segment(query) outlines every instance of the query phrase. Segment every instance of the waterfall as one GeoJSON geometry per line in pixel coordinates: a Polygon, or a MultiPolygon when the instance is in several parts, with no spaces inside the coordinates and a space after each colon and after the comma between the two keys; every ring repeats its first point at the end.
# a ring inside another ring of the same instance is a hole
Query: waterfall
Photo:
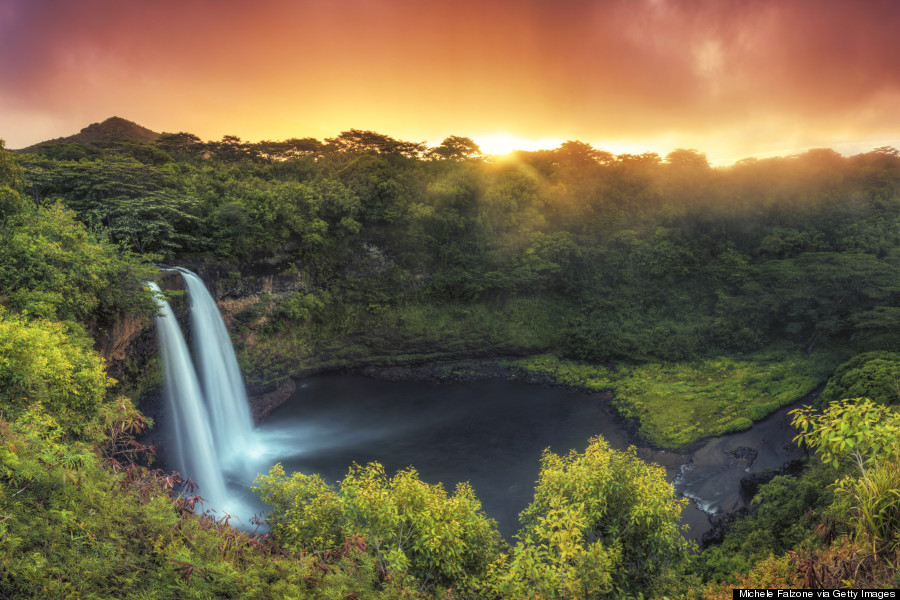
{"type": "Polygon", "coordinates": [[[240,465],[255,451],[253,424],[243,380],[229,335],[215,302],[200,278],[188,269],[176,268],[182,275],[189,293],[192,342],[199,378],[211,420],[212,435],[216,450],[223,464],[233,467],[240,465]]]}
{"type": "Polygon", "coordinates": [[[147,282],[148,287],[153,291],[161,314],[156,319],[165,376],[165,392],[172,420],[172,431],[175,448],[176,466],[182,475],[193,480],[199,487],[198,493],[206,500],[204,507],[221,507],[227,498],[223,474],[217,454],[214,448],[214,439],[206,403],[185,340],[172,310],[155,283],[147,282]]]}

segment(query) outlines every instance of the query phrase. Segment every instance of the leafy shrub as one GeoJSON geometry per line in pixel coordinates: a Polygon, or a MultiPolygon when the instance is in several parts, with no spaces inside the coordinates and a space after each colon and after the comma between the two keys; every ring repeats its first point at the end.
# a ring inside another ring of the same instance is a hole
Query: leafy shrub
{"type": "Polygon", "coordinates": [[[691,570],[700,575],[704,581],[722,581],[733,582],[737,573],[748,573],[754,564],[771,555],[780,556],[789,550],[813,543],[816,528],[822,516],[830,512],[829,506],[834,498],[832,486],[836,473],[831,467],[820,463],[814,463],[806,468],[800,477],[780,475],[760,487],[752,502],[752,513],[729,523],[727,532],[721,544],[709,547],[691,558],[691,570]]]}
{"type": "Polygon", "coordinates": [[[63,324],[42,320],[30,321],[23,317],[0,312],[0,396],[5,414],[15,416],[32,403],[41,402],[70,431],[81,431],[97,412],[106,395],[106,389],[115,382],[106,376],[104,363],[83,338],[71,334],[63,324]]]}
{"type": "Polygon", "coordinates": [[[319,477],[296,473],[288,478],[279,463],[268,474],[259,477],[254,488],[273,509],[267,518],[274,536],[287,548],[295,551],[314,548],[334,551],[348,539],[360,534],[379,568],[395,580],[427,590],[452,588],[461,591],[476,589],[487,568],[496,555],[500,542],[495,522],[485,517],[471,487],[465,483],[459,485],[449,497],[440,484],[430,485],[420,480],[414,469],[402,470],[390,478],[378,462],[364,466],[354,465],[339,485],[339,491],[324,484],[319,477]]]}
{"type": "Polygon", "coordinates": [[[636,456],[633,448],[626,452],[612,451],[606,440],[594,437],[583,454],[573,451],[563,457],[545,450],[534,500],[520,515],[523,526],[518,535],[519,541],[510,554],[504,554],[494,566],[497,590],[506,597],[526,597],[536,594],[546,598],[595,597],[615,591],[616,595],[626,596],[649,592],[662,593],[674,584],[673,574],[679,570],[690,546],[681,533],[680,516],[687,499],[676,497],[662,467],[645,463],[636,456]]]}
{"type": "Polygon", "coordinates": [[[798,437],[818,453],[823,462],[837,467],[843,462],[851,464],[857,476],[847,475],[836,483],[836,495],[850,502],[845,512],[858,537],[863,538],[874,549],[884,544],[896,550],[900,528],[900,414],[890,407],[874,403],[867,398],[831,402],[822,413],[815,413],[810,407],[794,411],[792,424],[800,430],[798,437]]]}
{"type": "Polygon", "coordinates": [[[297,473],[288,478],[280,463],[272,467],[268,474],[260,475],[256,480],[254,490],[258,491],[262,500],[273,507],[266,517],[267,522],[283,547],[292,551],[323,551],[338,548],[344,541],[344,508],[337,492],[316,474],[308,475],[297,473]]]}
{"type": "Polygon", "coordinates": [[[855,356],[838,367],[815,403],[818,408],[825,408],[830,402],[847,398],[868,398],[883,404],[900,404],[900,353],[876,351],[863,353],[855,356]]]}
{"type": "Polygon", "coordinates": [[[278,316],[292,321],[298,323],[304,323],[321,315],[330,302],[330,297],[327,292],[323,292],[318,295],[310,293],[295,292],[279,304],[278,309],[278,316]]]}

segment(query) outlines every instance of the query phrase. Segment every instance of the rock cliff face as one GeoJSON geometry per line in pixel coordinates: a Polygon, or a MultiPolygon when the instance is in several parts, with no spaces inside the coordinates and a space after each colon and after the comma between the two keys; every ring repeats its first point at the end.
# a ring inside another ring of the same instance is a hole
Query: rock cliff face
{"type": "Polygon", "coordinates": [[[144,317],[125,316],[115,324],[108,331],[101,333],[97,343],[97,349],[106,362],[108,374],[114,378],[119,379],[123,378],[130,362],[143,352],[138,351],[139,347],[152,343],[148,338],[147,331],[152,325],[151,319],[144,317]]]}
{"type": "MultiPolygon", "coordinates": [[[[234,333],[239,315],[249,308],[260,303],[266,294],[273,299],[283,298],[299,290],[307,290],[308,286],[302,273],[279,262],[277,257],[253,263],[232,264],[209,261],[184,261],[177,264],[197,273],[207,286],[218,305],[227,327],[234,333]]],[[[109,376],[125,383],[125,387],[139,389],[141,398],[135,398],[144,414],[154,419],[160,412],[160,376],[149,371],[157,368],[159,349],[155,325],[152,318],[125,316],[106,332],[102,332],[97,341],[97,348],[106,361],[109,376]]],[[[254,416],[259,419],[290,395],[293,382],[289,381],[275,389],[249,389],[254,416]]],[[[175,271],[161,271],[160,276],[160,287],[166,290],[184,291],[183,278],[175,271]]],[[[177,318],[183,326],[188,322],[185,300],[176,298],[171,303],[177,318]]]]}
{"type": "Polygon", "coordinates": [[[305,275],[284,262],[282,257],[275,256],[250,263],[226,263],[207,261],[185,261],[179,265],[196,272],[204,282],[215,300],[229,329],[233,328],[235,317],[242,311],[259,302],[264,294],[268,294],[272,299],[278,299],[288,296],[297,291],[308,291],[309,285],[305,275]]]}

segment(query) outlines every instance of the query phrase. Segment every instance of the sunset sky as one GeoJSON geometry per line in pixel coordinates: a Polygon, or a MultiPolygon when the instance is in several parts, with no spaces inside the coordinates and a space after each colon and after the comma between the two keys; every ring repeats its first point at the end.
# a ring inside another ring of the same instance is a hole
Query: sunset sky
{"type": "Polygon", "coordinates": [[[229,134],[251,140],[333,136],[352,128],[373,130],[405,140],[437,144],[448,135],[469,136],[489,147],[491,140],[550,146],[574,138],[617,153],[697,148],[718,165],[751,155],[789,154],[812,147],[832,147],[847,154],[900,143],[900,2],[881,0],[0,0],[0,135],[11,149],[72,133],[115,114],[157,131],[188,131],[210,140],[229,134]]]}

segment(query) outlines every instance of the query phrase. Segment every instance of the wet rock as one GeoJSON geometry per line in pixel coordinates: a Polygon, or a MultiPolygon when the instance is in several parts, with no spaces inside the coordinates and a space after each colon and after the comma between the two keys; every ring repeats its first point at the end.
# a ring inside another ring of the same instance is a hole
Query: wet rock
{"type": "Polygon", "coordinates": [[[273,410],[285,402],[296,390],[296,381],[292,378],[288,378],[275,389],[267,393],[254,396],[249,399],[252,413],[256,423],[260,422],[273,410]]]}
{"type": "Polygon", "coordinates": [[[758,455],[758,450],[747,446],[739,446],[729,450],[725,450],[725,453],[733,457],[737,461],[738,465],[744,468],[749,468],[755,461],[758,455]]]}
{"type": "Polygon", "coordinates": [[[147,357],[152,355],[156,349],[156,343],[153,335],[148,335],[148,330],[152,329],[152,322],[150,318],[145,317],[124,316],[107,330],[98,335],[97,348],[106,362],[108,374],[117,380],[124,377],[129,367],[129,362],[141,362],[147,357]]]}

